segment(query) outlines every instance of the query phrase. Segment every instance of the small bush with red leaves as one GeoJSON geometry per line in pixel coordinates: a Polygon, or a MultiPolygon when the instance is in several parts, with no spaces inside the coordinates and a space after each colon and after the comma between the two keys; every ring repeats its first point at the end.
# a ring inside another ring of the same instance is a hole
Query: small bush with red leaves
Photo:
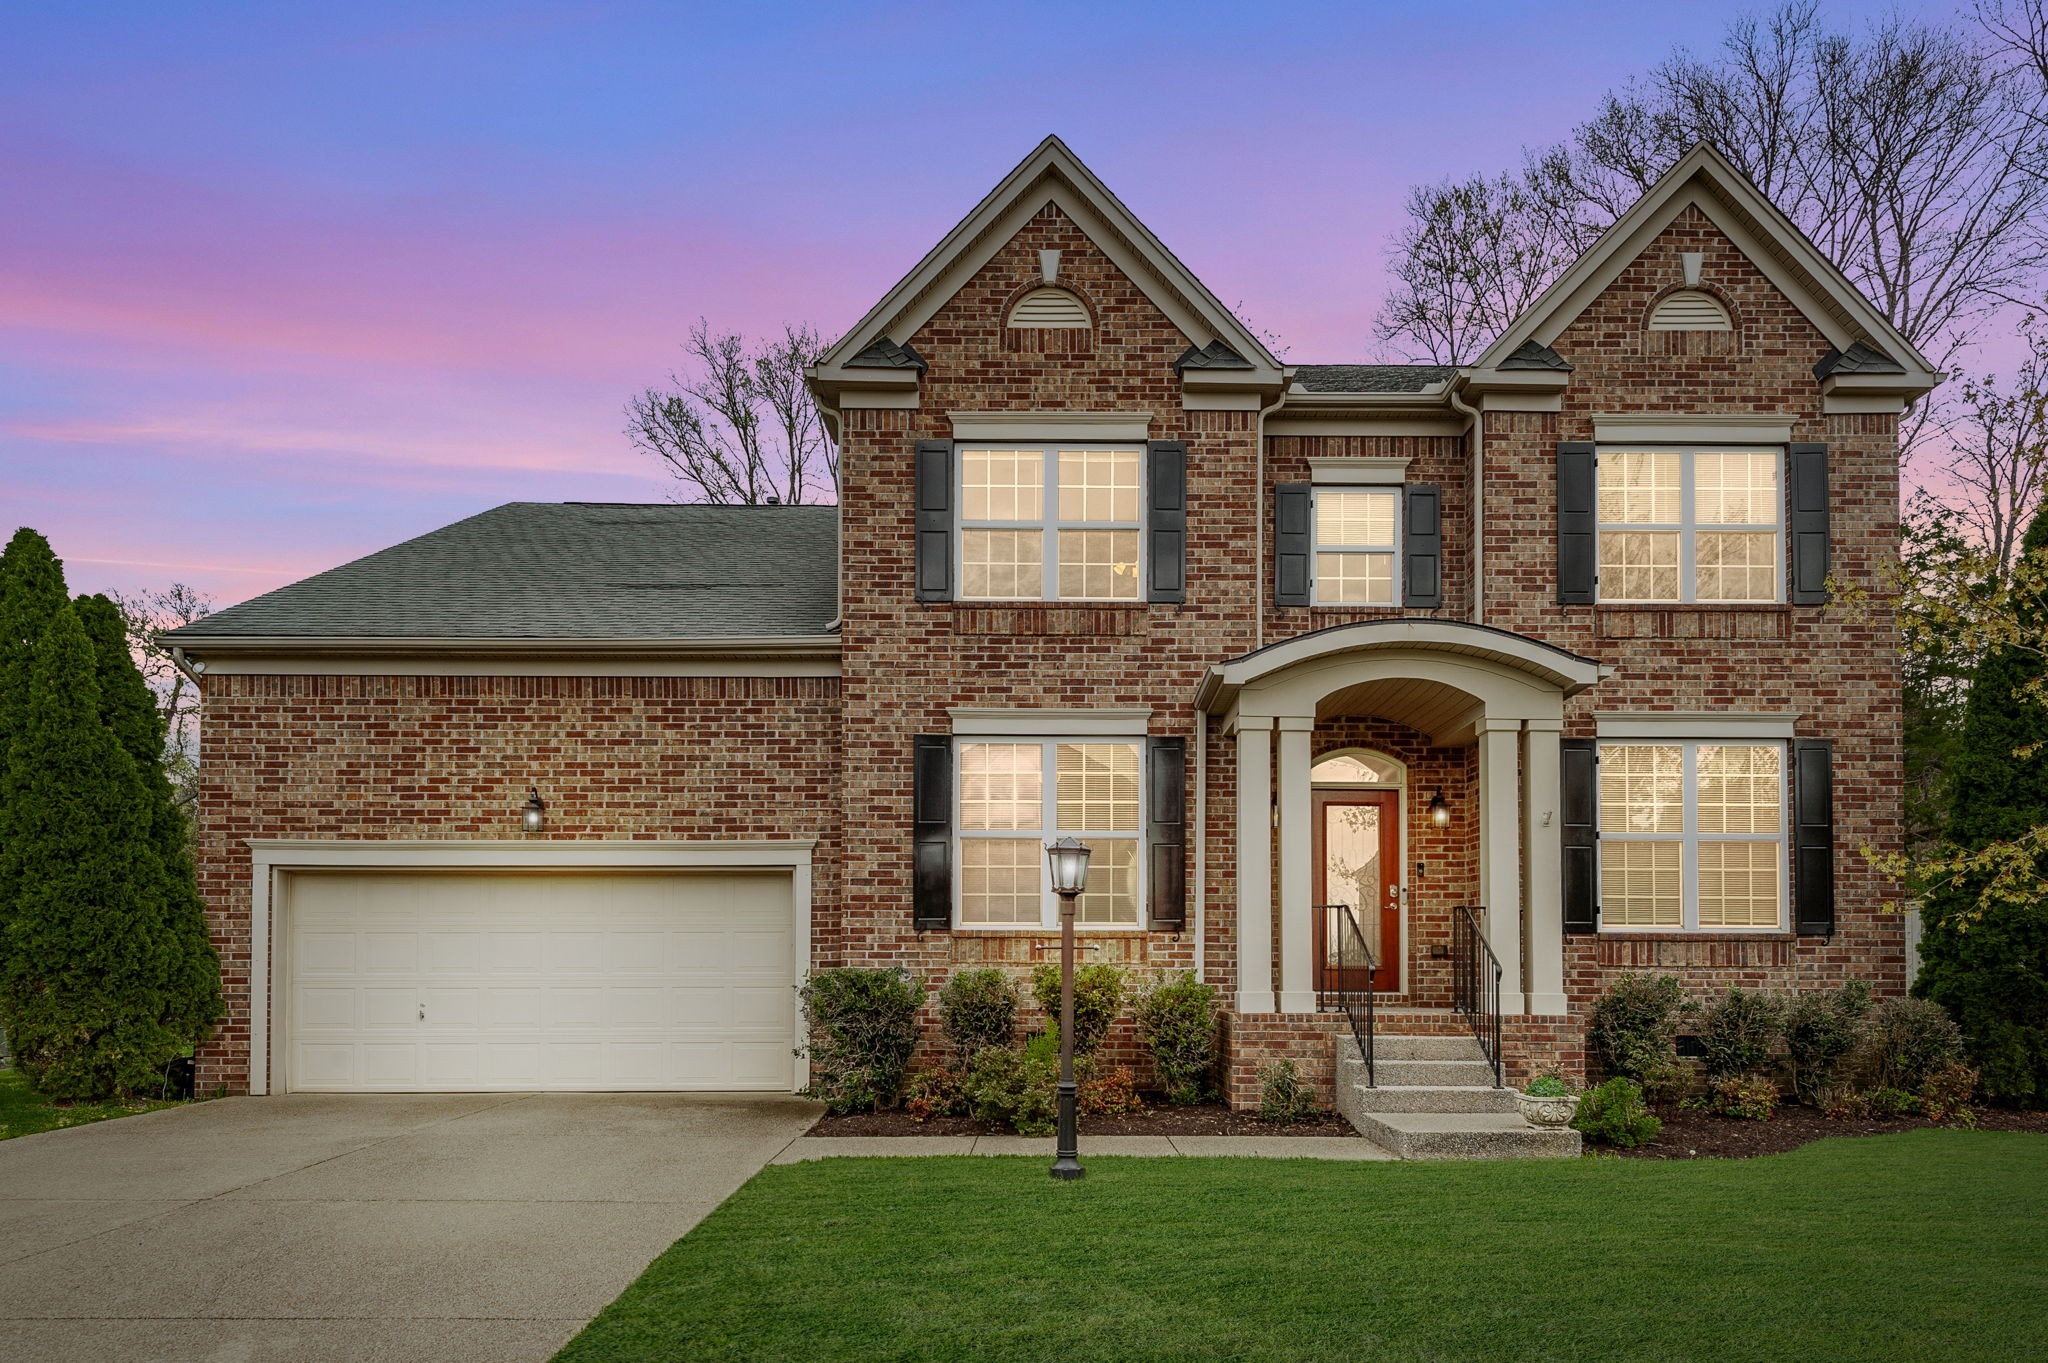
{"type": "Polygon", "coordinates": [[[904,1110],[913,1120],[921,1122],[934,1117],[950,1117],[966,1115],[969,1109],[964,1076],[943,1067],[918,1072],[910,1076],[904,1087],[904,1110]]]}

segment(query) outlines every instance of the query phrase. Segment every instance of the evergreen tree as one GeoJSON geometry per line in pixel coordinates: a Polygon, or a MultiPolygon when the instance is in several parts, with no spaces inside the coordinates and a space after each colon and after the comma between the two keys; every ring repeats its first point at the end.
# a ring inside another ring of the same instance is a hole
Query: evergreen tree
{"type": "MultiPolygon", "coordinates": [[[[28,710],[29,671],[32,646],[68,599],[62,566],[45,538],[29,527],[18,528],[0,557],[0,805],[9,798],[9,758],[14,734],[22,727],[28,710]]],[[[0,858],[0,958],[5,956],[5,932],[16,891],[8,877],[4,858],[0,858]]]]}
{"type": "Polygon", "coordinates": [[[164,1021],[188,1041],[195,1042],[224,1011],[220,990],[218,958],[211,944],[203,902],[197,890],[186,815],[180,810],[165,762],[167,729],[165,719],[131,652],[126,621],[118,607],[103,594],[79,597],[73,605],[95,654],[101,719],[132,760],[142,788],[150,823],[150,837],[164,871],[164,902],[174,949],[165,963],[167,995],[164,1021]]]}
{"type": "Polygon", "coordinates": [[[177,1023],[190,1010],[175,984],[187,971],[187,951],[171,927],[164,865],[152,834],[150,807],[132,757],[101,718],[96,653],[69,602],[58,610],[31,649],[26,706],[9,748],[7,798],[0,802],[0,874],[15,891],[4,954],[0,954],[0,1010],[18,1063],[36,1089],[56,1098],[88,1098],[154,1089],[167,1066],[191,1041],[177,1023]]]}
{"type": "MultiPolygon", "coordinates": [[[[1929,896],[1923,907],[1922,970],[1914,992],[1941,1003],[1961,1025],[1989,1096],[2025,1106],[2048,1106],[2048,886],[2036,882],[2034,894],[1982,901],[1982,877],[1959,875],[1929,896]]],[[[2037,642],[2048,629],[2048,601],[2032,591],[2017,597],[2014,642],[1987,650],[1975,671],[1966,706],[1946,841],[1964,851],[2036,839],[2048,825],[2048,709],[2041,689],[2048,664],[2037,642]]],[[[2048,506],[2036,514],[2023,542],[2023,562],[2034,567],[2048,562],[2048,506]]]]}

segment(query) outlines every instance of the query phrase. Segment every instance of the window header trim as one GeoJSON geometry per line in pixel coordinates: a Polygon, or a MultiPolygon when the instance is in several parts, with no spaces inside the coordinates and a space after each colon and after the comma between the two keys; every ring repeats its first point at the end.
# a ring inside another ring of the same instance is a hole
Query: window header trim
{"type": "Polygon", "coordinates": [[[1666,742],[1730,740],[1786,740],[1793,737],[1797,712],[1617,712],[1595,715],[1596,736],[1603,740],[1648,740],[1666,742]]]}
{"type": "Polygon", "coordinates": [[[1788,445],[1793,439],[1793,419],[1788,416],[1746,413],[1665,414],[1649,413],[1594,413],[1592,419],[1595,442],[1604,445],[1663,444],[1707,445],[1788,445]]]}
{"type": "Polygon", "coordinates": [[[1154,413],[1148,412],[1120,413],[1065,411],[985,412],[949,411],[953,439],[958,442],[1019,441],[1050,443],[1078,441],[1111,441],[1135,443],[1147,441],[1154,413]]]}

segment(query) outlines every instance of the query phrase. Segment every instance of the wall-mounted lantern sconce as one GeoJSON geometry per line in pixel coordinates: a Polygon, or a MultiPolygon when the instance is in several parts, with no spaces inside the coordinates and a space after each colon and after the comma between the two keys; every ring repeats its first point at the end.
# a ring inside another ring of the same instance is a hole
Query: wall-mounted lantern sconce
{"type": "Polygon", "coordinates": [[[1429,801],[1428,811],[1430,822],[1437,827],[1447,827],[1451,821],[1450,810],[1440,787],[1429,801]]]}
{"type": "Polygon", "coordinates": [[[522,826],[526,833],[537,833],[544,830],[546,803],[540,796],[536,787],[530,787],[528,797],[522,808],[522,826]]]}

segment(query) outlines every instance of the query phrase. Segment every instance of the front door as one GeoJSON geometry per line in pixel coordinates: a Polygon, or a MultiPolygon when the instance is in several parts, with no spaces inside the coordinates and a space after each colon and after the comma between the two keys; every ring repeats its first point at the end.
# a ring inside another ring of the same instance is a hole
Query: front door
{"type": "Polygon", "coordinates": [[[1399,792],[1388,790],[1315,790],[1313,794],[1317,886],[1315,937],[1318,991],[1364,987],[1364,968],[1337,906],[1350,906],[1375,963],[1371,986],[1377,991],[1394,992],[1397,988],[1401,947],[1399,901],[1399,792]]]}

